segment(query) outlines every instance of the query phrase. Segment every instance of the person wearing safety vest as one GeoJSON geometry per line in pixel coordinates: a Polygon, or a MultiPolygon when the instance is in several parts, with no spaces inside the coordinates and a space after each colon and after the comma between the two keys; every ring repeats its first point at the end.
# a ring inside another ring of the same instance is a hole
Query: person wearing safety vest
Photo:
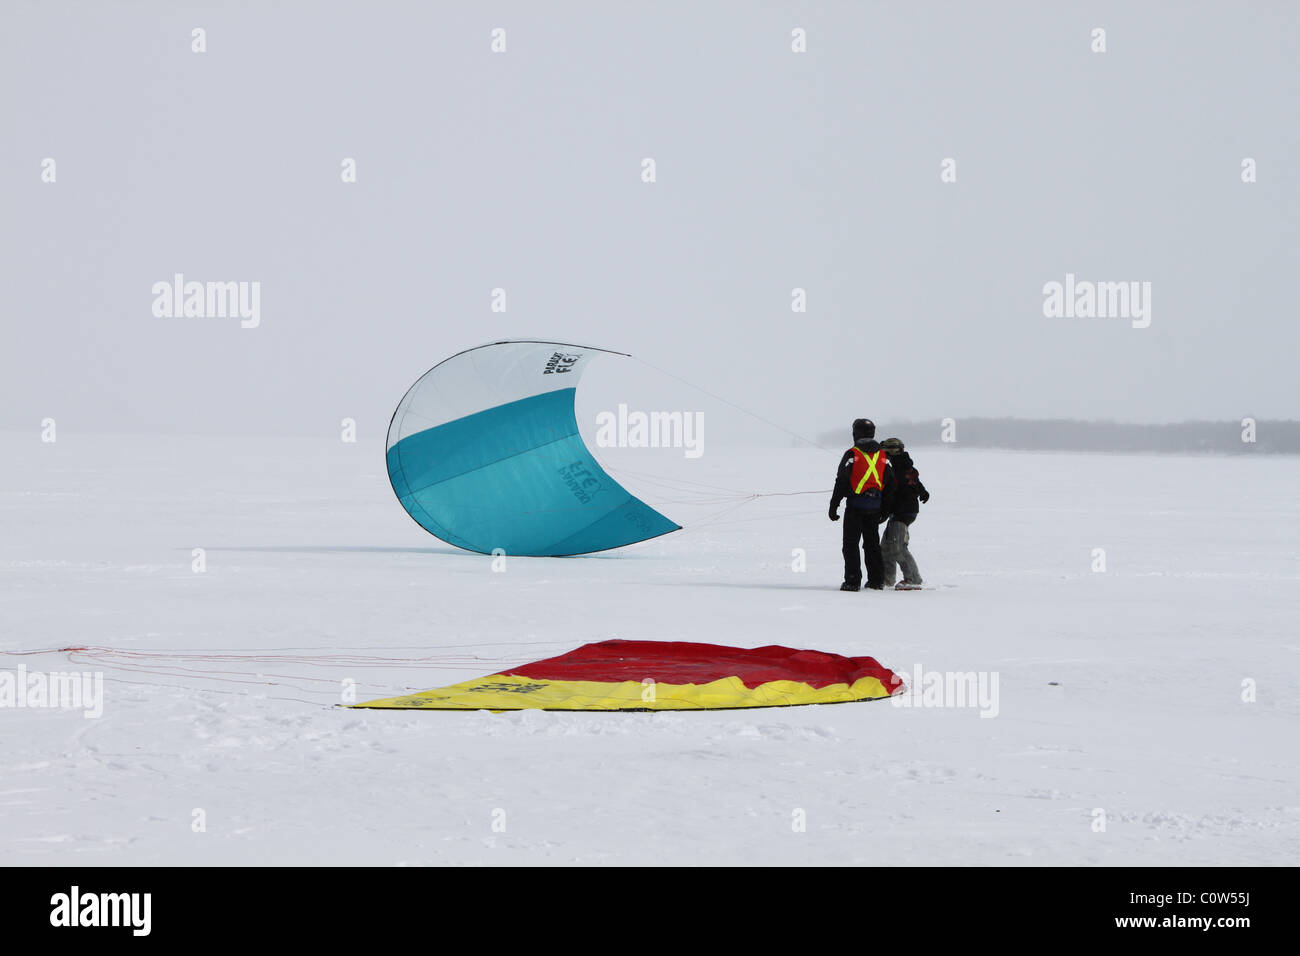
{"type": "Polygon", "coordinates": [[[838,508],[841,500],[847,499],[843,529],[844,580],[840,590],[859,591],[862,585],[862,565],[859,555],[859,546],[865,558],[868,589],[883,590],[884,568],[878,526],[889,513],[895,486],[895,479],[886,454],[881,445],[874,440],[875,424],[867,419],[857,419],[852,426],[854,444],[842,457],[837,473],[829,509],[829,520],[839,521],[838,508]]]}

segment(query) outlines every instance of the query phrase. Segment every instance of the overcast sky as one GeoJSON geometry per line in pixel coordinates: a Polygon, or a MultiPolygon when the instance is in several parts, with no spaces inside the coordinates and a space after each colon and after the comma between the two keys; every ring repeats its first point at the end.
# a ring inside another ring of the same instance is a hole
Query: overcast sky
{"type": "MultiPolygon", "coordinates": [[[[0,292],[3,309],[0,427],[35,429],[49,416],[65,431],[335,432],[346,415],[367,435],[381,434],[405,389],[427,368],[461,349],[505,337],[551,338],[627,351],[806,435],[852,419],[1006,415],[1156,422],[1193,418],[1298,417],[1295,366],[1300,347],[1300,3],[1154,3],[330,3],[6,2],[0,8],[0,292]],[[189,281],[260,282],[260,325],[242,329],[239,318],[155,316],[153,286],[179,273],[189,281]],[[1122,318],[1046,317],[1043,287],[1072,273],[1081,281],[1151,283],[1149,328],[1122,318]],[[806,289],[807,312],[792,312],[792,289],[806,289]],[[344,158],[356,159],[356,183],[341,181],[344,158]],[[806,29],[807,52],[791,51],[794,29],[806,29]],[[506,289],[507,312],[490,310],[496,287],[506,289]],[[504,28],[506,52],[492,52],[492,29],[504,28]],[[955,159],[956,182],[940,181],[944,159],[955,159]],[[192,52],[194,28],[205,30],[206,52],[192,52]],[[1245,158],[1255,160],[1257,182],[1242,182],[1245,158]],[[643,159],[654,159],[656,182],[642,182],[643,159]],[[1094,52],[1094,28],[1104,28],[1106,52],[1094,52]]],[[[657,379],[641,367],[590,378],[598,408],[629,398],[654,409],[657,379]]],[[[664,388],[662,407],[682,408],[681,392],[664,388]]]]}

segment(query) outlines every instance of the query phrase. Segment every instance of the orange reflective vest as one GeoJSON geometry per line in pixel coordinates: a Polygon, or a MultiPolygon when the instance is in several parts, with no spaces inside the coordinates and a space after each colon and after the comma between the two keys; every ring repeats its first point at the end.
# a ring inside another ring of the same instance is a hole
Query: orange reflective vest
{"type": "Polygon", "coordinates": [[[883,490],[883,471],[887,458],[883,448],[870,455],[854,445],[852,450],[854,455],[850,481],[852,492],[859,495],[869,490],[883,490]]]}

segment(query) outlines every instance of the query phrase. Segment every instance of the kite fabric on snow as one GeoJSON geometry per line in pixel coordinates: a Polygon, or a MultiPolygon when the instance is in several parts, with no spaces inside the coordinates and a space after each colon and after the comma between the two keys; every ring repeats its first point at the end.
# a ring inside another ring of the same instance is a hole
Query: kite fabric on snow
{"type": "Polygon", "coordinates": [[[679,526],[629,493],[601,468],[580,437],[575,414],[576,386],[589,359],[608,350],[552,342],[503,340],[454,355],[424,374],[407,392],[394,413],[387,437],[387,469],[394,492],[410,516],[430,533],[455,546],[486,554],[498,549],[509,555],[562,556],[608,550],[680,530],[679,526]]]}
{"type": "Polygon", "coordinates": [[[774,646],[747,649],[700,643],[610,640],[582,646],[565,654],[451,686],[353,705],[361,708],[453,710],[487,710],[634,711],[722,709],[835,703],[881,699],[903,692],[902,679],[870,657],[845,657],[831,653],[774,646]]]}

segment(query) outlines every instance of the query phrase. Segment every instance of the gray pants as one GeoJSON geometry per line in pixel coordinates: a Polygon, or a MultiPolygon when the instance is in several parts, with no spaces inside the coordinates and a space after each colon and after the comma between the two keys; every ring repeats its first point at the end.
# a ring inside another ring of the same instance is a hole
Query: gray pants
{"type": "Polygon", "coordinates": [[[918,567],[908,548],[910,538],[909,523],[891,516],[882,538],[882,552],[884,564],[884,586],[889,587],[894,586],[897,569],[901,569],[904,581],[914,584],[921,584],[922,580],[918,567]]]}

